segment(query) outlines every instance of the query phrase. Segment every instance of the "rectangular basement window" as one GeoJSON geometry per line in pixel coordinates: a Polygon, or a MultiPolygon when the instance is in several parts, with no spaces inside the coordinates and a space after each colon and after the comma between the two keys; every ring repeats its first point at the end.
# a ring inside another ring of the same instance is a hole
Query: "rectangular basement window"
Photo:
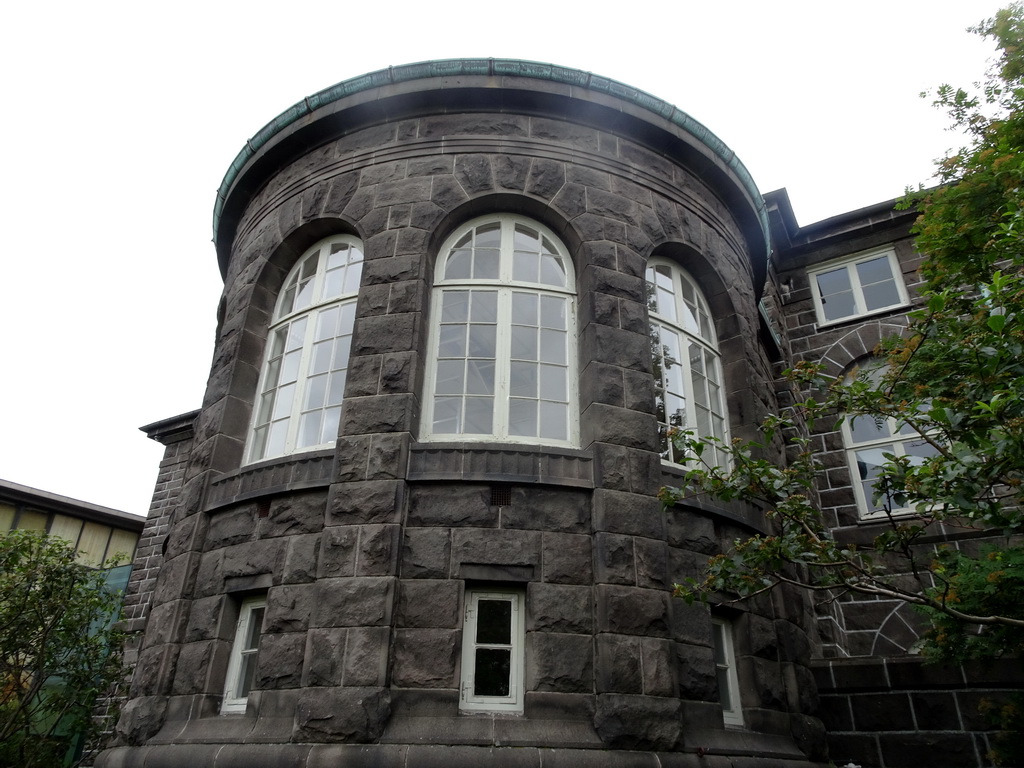
{"type": "Polygon", "coordinates": [[[462,674],[460,693],[460,709],[464,711],[479,711],[521,713],[523,709],[524,665],[524,596],[522,592],[487,589],[468,589],[466,595],[463,633],[462,674]]]}
{"type": "Polygon", "coordinates": [[[227,672],[224,696],[220,714],[245,713],[248,695],[253,686],[263,622],[266,610],[266,595],[245,598],[242,602],[227,672]]]}

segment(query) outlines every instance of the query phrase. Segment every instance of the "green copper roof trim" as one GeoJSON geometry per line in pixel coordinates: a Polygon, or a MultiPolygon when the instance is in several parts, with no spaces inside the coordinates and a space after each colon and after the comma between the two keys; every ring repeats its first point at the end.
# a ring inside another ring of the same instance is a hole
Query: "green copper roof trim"
{"type": "Polygon", "coordinates": [[[290,125],[324,106],[352,95],[382,86],[426,78],[440,78],[463,75],[498,76],[502,75],[526,77],[566,84],[613,96],[652,112],[686,131],[711,150],[737,177],[757,208],[757,213],[768,249],[769,229],[767,211],[761,195],[749,172],[731,149],[704,125],[673,105],[638,89],[617,81],[582,71],[544,63],[510,59],[484,59],[437,60],[390,67],[343,81],[310,96],[281,113],[262,128],[249,140],[230,165],[218,190],[213,217],[213,233],[215,243],[224,205],[230,188],[250,159],[279,133],[290,125]]]}

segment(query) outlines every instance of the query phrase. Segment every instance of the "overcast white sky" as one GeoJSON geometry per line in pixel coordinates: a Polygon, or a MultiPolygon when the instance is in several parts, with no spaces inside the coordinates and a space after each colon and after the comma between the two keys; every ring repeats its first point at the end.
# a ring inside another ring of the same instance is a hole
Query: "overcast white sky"
{"type": "Polygon", "coordinates": [[[249,136],[293,103],[333,83],[394,64],[441,58],[500,57],[543,61],[597,73],[648,91],[698,118],[736,151],[763,192],[787,186],[801,224],[898,196],[907,185],[929,180],[933,160],[957,140],[918,92],[947,81],[962,86],[980,78],[993,48],[964,30],[1006,3],[983,0],[743,0],[588,3],[524,0],[509,4],[291,0],[287,3],[180,0],[176,3],[41,1],[8,3],[0,14],[2,182],[0,193],[5,245],[0,260],[0,328],[4,365],[0,388],[0,478],[145,515],[163,449],[136,428],[200,406],[211,357],[220,280],[210,236],[214,194],[228,166],[249,136]]]}

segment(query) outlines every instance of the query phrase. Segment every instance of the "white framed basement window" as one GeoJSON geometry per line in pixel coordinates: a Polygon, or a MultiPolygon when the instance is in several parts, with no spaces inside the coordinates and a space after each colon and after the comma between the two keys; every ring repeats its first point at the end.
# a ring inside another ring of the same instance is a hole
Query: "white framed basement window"
{"type": "Polygon", "coordinates": [[[525,640],[524,611],[525,597],[522,592],[484,589],[468,589],[466,593],[461,664],[460,710],[519,713],[523,712],[524,690],[524,656],[525,640]]]}
{"type": "Polygon", "coordinates": [[[266,609],[266,595],[247,598],[241,604],[226,677],[224,695],[221,707],[221,714],[245,713],[248,696],[252,688],[254,680],[263,621],[266,609]]]}
{"type": "MultiPolygon", "coordinates": [[[[714,325],[706,300],[692,277],[668,259],[652,258],[648,264],[646,274],[656,413],[659,425],[661,457],[664,461],[679,463],[683,458],[670,439],[671,431],[678,429],[693,430],[698,437],[716,437],[724,443],[728,443],[728,418],[723,389],[722,369],[714,325]]],[[[705,451],[704,457],[711,465],[722,466],[728,461],[718,448],[705,451]]]]}
{"type": "Polygon", "coordinates": [[[909,301],[896,253],[890,246],[861,253],[808,270],[818,324],[822,326],[876,313],[894,310],[908,305],[909,301]]]}
{"type": "Polygon", "coordinates": [[[724,721],[726,725],[742,726],[744,724],[733,639],[733,625],[729,620],[712,616],[712,645],[715,663],[717,680],[724,721]]]}
{"type": "Polygon", "coordinates": [[[322,240],[307,251],[287,276],[277,303],[268,335],[266,355],[260,378],[247,454],[249,463],[299,452],[333,446],[338,432],[363,259],[362,246],[357,238],[341,235],[322,240]]]}
{"type": "Polygon", "coordinates": [[[432,301],[427,378],[422,435],[425,440],[494,440],[563,446],[578,445],[575,282],[571,261],[563,245],[551,231],[534,221],[503,213],[477,219],[459,228],[444,244],[438,255],[432,301]]]}

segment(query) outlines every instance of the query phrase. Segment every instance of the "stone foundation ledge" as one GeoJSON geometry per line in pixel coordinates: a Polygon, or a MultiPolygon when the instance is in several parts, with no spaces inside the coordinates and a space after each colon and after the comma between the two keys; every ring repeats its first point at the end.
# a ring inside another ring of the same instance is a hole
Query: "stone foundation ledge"
{"type": "Polygon", "coordinates": [[[825,764],[798,759],[688,752],[673,753],[582,749],[556,749],[517,747],[486,747],[429,745],[269,744],[228,745],[220,744],[195,744],[113,748],[102,753],[95,764],[96,768],[478,768],[492,766],[503,768],[825,768],[825,764]]]}

